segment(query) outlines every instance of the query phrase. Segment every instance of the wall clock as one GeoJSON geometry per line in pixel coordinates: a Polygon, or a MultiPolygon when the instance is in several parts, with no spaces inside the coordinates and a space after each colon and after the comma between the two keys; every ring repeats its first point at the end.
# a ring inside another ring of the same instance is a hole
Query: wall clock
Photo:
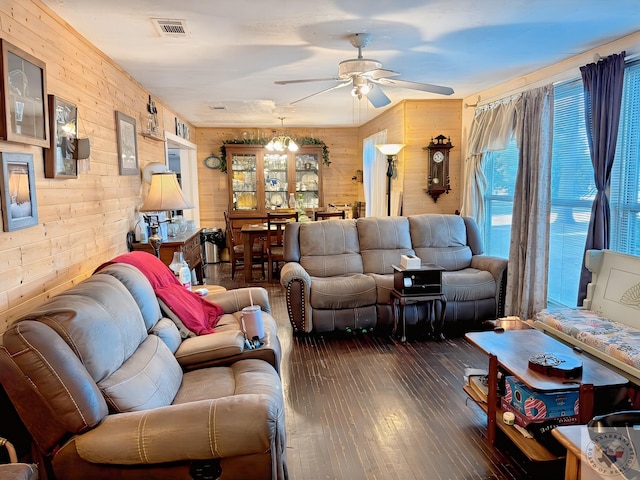
{"type": "Polygon", "coordinates": [[[450,189],[449,178],[449,153],[453,146],[448,138],[443,135],[439,135],[431,140],[430,144],[422,149],[428,150],[428,183],[426,191],[436,202],[439,196],[443,193],[448,193],[450,189]]]}
{"type": "Polygon", "coordinates": [[[205,158],[204,162],[206,167],[213,169],[220,169],[221,165],[221,158],[213,154],[205,158]]]}

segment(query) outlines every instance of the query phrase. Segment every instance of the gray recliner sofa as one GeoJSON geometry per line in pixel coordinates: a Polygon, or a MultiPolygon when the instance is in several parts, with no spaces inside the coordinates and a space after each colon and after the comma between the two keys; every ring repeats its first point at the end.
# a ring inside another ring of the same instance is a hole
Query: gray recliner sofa
{"type": "MultiPolygon", "coordinates": [[[[290,224],[285,231],[285,264],[281,273],[281,284],[285,288],[288,312],[294,333],[326,332],[336,330],[359,329],[374,329],[381,333],[391,332],[393,324],[393,310],[390,293],[393,288],[393,265],[400,265],[401,255],[410,254],[420,258],[422,264],[437,264],[445,269],[442,275],[446,303],[444,332],[449,335],[457,335],[481,325],[482,321],[502,316],[504,312],[504,294],[506,283],[507,259],[484,255],[479,229],[473,219],[447,214],[423,214],[405,217],[368,217],[355,220],[337,220],[290,224]]],[[[411,326],[428,320],[428,310],[425,304],[406,306],[407,325],[411,326]]]]}
{"type": "Polygon", "coordinates": [[[112,264],[64,292],[51,298],[14,323],[3,333],[0,348],[0,381],[33,439],[43,464],[58,479],[73,480],[223,478],[224,479],[287,479],[284,399],[277,365],[280,360],[280,346],[265,289],[251,288],[253,302],[263,308],[265,346],[245,351],[240,344],[240,309],[249,304],[249,289],[230,290],[209,296],[225,311],[212,334],[183,339],[175,323],[164,316],[151,285],[138,269],[126,264],[112,264]]]}

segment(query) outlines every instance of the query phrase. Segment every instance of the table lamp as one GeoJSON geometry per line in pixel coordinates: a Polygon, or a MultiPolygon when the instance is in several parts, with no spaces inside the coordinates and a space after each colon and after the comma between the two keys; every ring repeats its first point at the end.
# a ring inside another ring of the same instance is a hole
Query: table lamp
{"type": "MultiPolygon", "coordinates": [[[[146,199],[140,209],[141,212],[158,212],[176,210],[182,210],[194,208],[185,197],[178,183],[176,173],[167,170],[167,172],[152,173],[150,189],[146,199]]],[[[152,234],[149,238],[149,243],[153,248],[156,256],[160,259],[160,247],[162,243],[162,238],[159,232],[159,228],[161,221],[157,220],[154,224],[150,224],[152,234]]]]}
{"type": "Polygon", "coordinates": [[[393,172],[393,160],[397,155],[405,146],[405,144],[377,144],[376,147],[381,153],[387,156],[387,162],[388,162],[386,175],[387,177],[387,215],[391,217],[391,188],[393,172]]]}

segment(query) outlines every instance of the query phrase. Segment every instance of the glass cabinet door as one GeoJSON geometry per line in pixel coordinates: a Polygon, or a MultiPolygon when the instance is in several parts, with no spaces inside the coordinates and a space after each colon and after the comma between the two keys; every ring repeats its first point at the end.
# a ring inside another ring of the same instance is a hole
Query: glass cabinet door
{"type": "Polygon", "coordinates": [[[295,190],[298,201],[303,209],[314,209],[319,207],[319,155],[316,153],[297,153],[295,156],[295,171],[296,181],[295,190]]]}
{"type": "Polygon", "coordinates": [[[287,208],[288,196],[288,155],[285,153],[265,153],[264,156],[264,201],[265,209],[268,210],[283,208],[287,208]]]}
{"type": "Polygon", "coordinates": [[[255,153],[232,153],[231,157],[232,175],[232,197],[234,210],[243,211],[258,211],[257,174],[257,157],[255,153]]]}

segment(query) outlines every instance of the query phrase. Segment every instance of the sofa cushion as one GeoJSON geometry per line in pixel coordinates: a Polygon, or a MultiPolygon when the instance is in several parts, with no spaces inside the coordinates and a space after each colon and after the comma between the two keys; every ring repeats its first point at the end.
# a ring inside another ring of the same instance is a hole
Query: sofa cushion
{"type": "Polygon", "coordinates": [[[104,380],[119,368],[133,353],[147,336],[146,327],[137,304],[128,289],[117,279],[109,275],[94,275],[71,288],[53,297],[21,319],[35,319],[48,325],[62,337],[81,360],[93,379],[97,382],[104,380]]]}
{"type": "Polygon", "coordinates": [[[106,379],[97,383],[112,411],[119,412],[135,411],[152,409],[171,404],[182,382],[182,371],[176,359],[161,339],[157,336],[150,334],[134,353],[123,363],[121,367],[106,379]]]}
{"type": "Polygon", "coordinates": [[[400,257],[404,254],[414,254],[412,247],[408,221],[406,217],[367,217],[358,219],[357,227],[362,258],[365,273],[371,273],[384,274],[393,272],[392,265],[400,265],[400,257]]]}
{"type": "Polygon", "coordinates": [[[127,289],[133,297],[140,310],[148,332],[162,316],[159,305],[156,299],[156,295],[150,283],[140,270],[131,265],[120,263],[115,263],[104,266],[94,274],[108,274],[119,280],[127,289]]]}
{"type": "Polygon", "coordinates": [[[358,236],[354,220],[345,220],[343,221],[321,222],[308,222],[300,224],[299,233],[299,239],[301,255],[300,263],[311,276],[325,277],[363,273],[362,259],[359,252],[358,236]]]}
{"type": "Polygon", "coordinates": [[[180,333],[174,322],[166,318],[161,318],[156,324],[149,333],[156,335],[164,342],[172,353],[175,353],[182,341],[180,333]]]}
{"type": "MultiPolygon", "coordinates": [[[[376,287],[375,282],[372,277],[362,274],[355,274],[342,277],[332,277],[326,278],[312,277],[312,285],[310,303],[312,308],[325,309],[335,309],[354,308],[363,306],[374,305],[376,302],[376,287]]],[[[320,222],[323,223],[341,223],[337,221],[332,222],[320,222]]]]}
{"type": "Polygon", "coordinates": [[[372,273],[366,275],[370,275],[375,281],[376,287],[377,304],[391,304],[391,298],[390,294],[394,287],[394,275],[392,274],[381,275],[377,274],[370,274],[372,273]]]}
{"type": "Polygon", "coordinates": [[[421,258],[422,263],[430,263],[439,265],[448,270],[459,270],[470,266],[472,254],[471,250],[467,244],[467,227],[463,218],[456,215],[430,214],[423,214],[408,217],[410,228],[412,244],[416,255],[421,258]]]}
{"type": "Polygon", "coordinates": [[[443,291],[448,301],[454,301],[458,302],[467,301],[478,300],[495,297],[496,287],[496,282],[491,272],[470,268],[456,271],[446,271],[442,272],[443,291]]]}

